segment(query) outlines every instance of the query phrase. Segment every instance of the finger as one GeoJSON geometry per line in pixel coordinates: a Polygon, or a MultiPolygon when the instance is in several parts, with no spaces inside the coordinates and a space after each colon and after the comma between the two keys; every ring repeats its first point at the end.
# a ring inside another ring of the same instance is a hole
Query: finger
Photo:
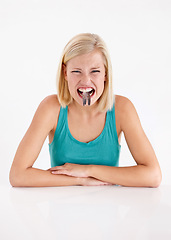
{"type": "Polygon", "coordinates": [[[62,172],[53,170],[51,173],[54,174],[62,174],[62,172]]]}
{"type": "Polygon", "coordinates": [[[52,171],[64,168],[61,166],[56,166],[51,168],[48,170],[52,171]]]}
{"type": "Polygon", "coordinates": [[[111,183],[105,183],[105,185],[114,185],[111,183]]]}
{"type": "Polygon", "coordinates": [[[62,171],[60,171],[59,169],[58,171],[54,171],[50,172],[53,174],[57,174],[55,175],[61,174],[70,176],[70,174],[65,171],[60,170],[62,171]]]}

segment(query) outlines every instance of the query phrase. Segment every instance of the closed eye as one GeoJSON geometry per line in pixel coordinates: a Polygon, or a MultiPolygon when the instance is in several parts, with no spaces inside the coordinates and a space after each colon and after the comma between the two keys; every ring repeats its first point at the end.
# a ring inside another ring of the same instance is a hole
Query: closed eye
{"type": "MultiPolygon", "coordinates": [[[[71,71],[71,73],[80,73],[82,72],[78,70],[75,70],[71,71]]],[[[99,70],[92,70],[92,74],[93,73],[101,72],[99,70]]]]}
{"type": "Polygon", "coordinates": [[[77,70],[73,70],[75,71],[72,71],[72,73],[81,73],[81,72],[77,70]]]}

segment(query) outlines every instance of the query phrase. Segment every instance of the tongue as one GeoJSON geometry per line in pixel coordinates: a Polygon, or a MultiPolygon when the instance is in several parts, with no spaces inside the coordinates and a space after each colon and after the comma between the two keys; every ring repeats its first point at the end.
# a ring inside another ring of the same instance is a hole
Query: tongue
{"type": "Polygon", "coordinates": [[[85,106],[88,101],[88,105],[90,105],[91,100],[90,95],[90,93],[88,92],[84,92],[83,95],[83,106],[85,106]]]}

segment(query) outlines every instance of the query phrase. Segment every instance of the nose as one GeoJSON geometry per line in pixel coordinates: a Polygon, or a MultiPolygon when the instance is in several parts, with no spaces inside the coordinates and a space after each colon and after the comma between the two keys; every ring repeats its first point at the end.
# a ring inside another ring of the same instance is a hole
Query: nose
{"type": "Polygon", "coordinates": [[[91,83],[91,79],[89,74],[84,74],[83,76],[82,74],[81,81],[81,82],[87,85],[90,83],[91,83]]]}

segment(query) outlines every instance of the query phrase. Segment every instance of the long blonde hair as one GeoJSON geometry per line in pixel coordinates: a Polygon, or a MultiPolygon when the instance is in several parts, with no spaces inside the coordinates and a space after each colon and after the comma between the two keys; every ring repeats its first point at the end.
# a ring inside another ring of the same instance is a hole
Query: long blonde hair
{"type": "Polygon", "coordinates": [[[77,56],[88,53],[94,50],[98,50],[103,54],[104,58],[104,64],[106,71],[106,79],[105,83],[104,90],[101,96],[98,100],[98,107],[99,111],[103,112],[104,111],[111,110],[112,107],[114,102],[114,97],[112,83],[112,67],[110,58],[106,45],[102,39],[101,37],[96,34],[87,33],[83,33],[75,36],[68,42],[63,51],[59,64],[57,74],[57,79],[56,79],[58,99],[62,107],[66,107],[66,105],[69,105],[73,100],[68,88],[68,84],[64,77],[63,70],[62,66],[68,62],[71,59],[77,56]]]}

